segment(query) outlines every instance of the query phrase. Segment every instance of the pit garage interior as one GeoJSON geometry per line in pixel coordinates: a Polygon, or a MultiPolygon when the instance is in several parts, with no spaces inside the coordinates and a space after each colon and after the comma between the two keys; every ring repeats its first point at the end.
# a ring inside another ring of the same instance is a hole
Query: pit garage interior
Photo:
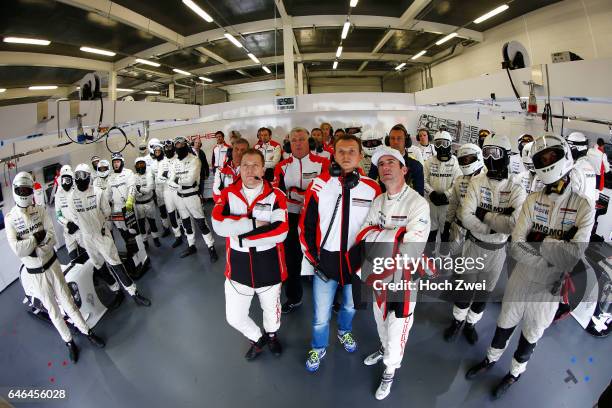
{"type": "MultiPolygon", "coordinates": [[[[270,128],[272,139],[282,145],[293,127],[316,128],[326,121],[335,129],[360,127],[362,135],[373,132],[384,137],[395,124],[403,123],[414,145],[418,128],[449,130],[455,150],[464,143],[476,143],[480,128],[508,137],[516,156],[519,136],[582,132],[592,148],[601,137],[604,160],[612,161],[612,1],[603,0],[6,0],[0,2],[0,153],[2,167],[0,205],[3,219],[14,206],[12,181],[19,172],[29,172],[41,191],[36,203],[42,203],[55,231],[57,255],[68,280],[87,268],[94,293],[101,282],[91,282],[92,265],[71,262],[53,204],[60,166],[90,163],[93,155],[110,161],[112,152],[122,151],[126,168],[133,169],[139,146],[153,139],[198,138],[211,166],[216,131],[237,132],[255,146],[259,128],[270,128]]],[[[515,332],[498,364],[476,380],[466,380],[466,371],[484,357],[495,332],[503,293],[511,272],[505,265],[496,287],[497,301],[491,301],[478,325],[479,340],[472,346],[462,336],[450,343],[442,337],[452,315],[452,303],[420,293],[401,364],[388,397],[379,402],[374,398],[384,366],[367,367],[362,360],[381,345],[370,306],[355,313],[352,330],[359,348],[348,354],[336,339],[337,313],[331,314],[329,347],[317,373],[308,372],[304,366],[312,337],[313,305],[313,276],[302,276],[303,305],[282,317],[278,335],[284,350],[279,358],[266,350],[252,362],[243,358],[250,343],[227,322],[225,298],[226,239],[213,232],[219,260],[213,263],[195,225],[197,254],[181,259],[182,248],[172,249],[173,236],[161,237],[161,246],[150,245],[131,260],[138,289],[151,300],[151,307],[137,306],[126,293],[120,304],[82,313],[107,345],[99,350],[78,333],[73,336],[81,352],[77,363],[70,362],[64,343],[52,325],[34,314],[21,282],[22,262],[9,246],[4,220],[0,237],[0,407],[52,406],[73,407],[220,407],[255,406],[328,407],[344,405],[358,407],[594,407],[612,380],[611,338],[594,336],[587,331],[596,303],[601,324],[612,321],[612,211],[606,211],[612,185],[609,171],[601,183],[596,244],[590,243],[586,253],[597,287],[589,302],[577,300],[578,309],[545,330],[525,372],[501,399],[493,400],[491,391],[509,369],[520,335],[515,332]],[[15,390],[65,390],[62,400],[15,396],[15,390]]],[[[213,172],[201,182],[206,221],[211,225],[213,172]]],[[[258,300],[253,301],[249,314],[259,326],[263,322],[258,300]]],[[[128,250],[116,229],[113,236],[124,263],[128,250]]],[[[82,292],[79,308],[92,300],[82,292]]]]}

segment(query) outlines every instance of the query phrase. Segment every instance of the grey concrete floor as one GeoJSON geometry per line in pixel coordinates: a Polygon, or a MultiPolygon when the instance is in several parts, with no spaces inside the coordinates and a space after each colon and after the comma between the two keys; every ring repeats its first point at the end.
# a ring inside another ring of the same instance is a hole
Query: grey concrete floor
{"type": "MultiPolygon", "coordinates": [[[[443,342],[442,333],[450,318],[451,305],[443,302],[420,302],[416,308],[415,320],[406,349],[402,368],[397,372],[391,395],[381,403],[373,398],[383,366],[367,367],[362,364],[363,357],[379,346],[371,309],[358,312],[354,322],[354,332],[359,344],[358,352],[348,355],[334,338],[318,373],[312,374],[305,370],[304,363],[310,340],[312,311],[311,285],[305,280],[304,305],[292,315],[283,315],[280,336],[285,348],[282,357],[276,358],[266,351],[257,361],[247,362],[243,357],[248,347],[247,341],[225,322],[223,284],[224,256],[212,267],[202,241],[198,242],[199,254],[180,260],[177,251],[171,250],[169,237],[160,248],[150,248],[151,269],[138,283],[142,292],[152,298],[152,308],[140,308],[127,298],[118,309],[106,315],[95,329],[108,340],[106,349],[95,349],[82,337],[76,337],[82,353],[77,365],[67,362],[66,348],[52,327],[30,317],[21,303],[23,292],[18,281],[0,294],[0,390],[18,387],[61,388],[67,391],[68,399],[62,402],[20,403],[14,406],[99,407],[233,407],[246,406],[323,407],[342,406],[365,407],[592,407],[610,380],[612,369],[610,339],[596,339],[585,333],[571,317],[550,327],[536,349],[526,372],[502,400],[493,402],[489,396],[492,388],[507,371],[518,339],[518,330],[498,365],[481,379],[469,383],[463,376],[468,367],[482,358],[494,332],[499,305],[491,304],[478,326],[481,338],[476,346],[469,346],[462,337],[454,344],[443,342]],[[577,382],[567,381],[568,371],[575,376],[577,382]]],[[[257,322],[261,322],[260,306],[254,301],[250,312],[257,322]]],[[[223,256],[223,241],[217,240],[218,253],[223,256]]]]}

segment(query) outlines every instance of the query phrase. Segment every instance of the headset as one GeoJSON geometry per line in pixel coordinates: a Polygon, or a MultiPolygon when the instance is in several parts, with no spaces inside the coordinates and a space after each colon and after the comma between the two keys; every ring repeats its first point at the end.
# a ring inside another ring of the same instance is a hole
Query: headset
{"type": "MultiPolygon", "coordinates": [[[[393,126],[391,130],[391,131],[396,130],[400,130],[404,133],[405,141],[405,148],[408,148],[412,146],[412,142],[410,134],[408,133],[406,128],[401,124],[396,124],[398,125],[393,126]]],[[[386,146],[390,146],[390,137],[388,134],[386,137],[385,135],[384,143],[386,146]]]]}
{"type": "MultiPolygon", "coordinates": [[[[350,173],[344,175],[344,183],[347,188],[351,189],[357,186],[360,180],[360,176],[359,172],[355,169],[350,173]]],[[[329,167],[329,173],[331,177],[338,177],[342,176],[342,170],[340,166],[333,160],[329,167]]]]}

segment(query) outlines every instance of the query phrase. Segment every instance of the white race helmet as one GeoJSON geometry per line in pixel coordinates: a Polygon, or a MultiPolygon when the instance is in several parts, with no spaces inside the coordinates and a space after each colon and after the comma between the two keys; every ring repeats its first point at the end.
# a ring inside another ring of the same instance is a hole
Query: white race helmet
{"type": "MultiPolygon", "coordinates": [[[[76,178],[76,174],[80,172],[86,173],[90,175],[91,175],[91,168],[88,164],[84,163],[82,163],[77,165],[74,172],[76,178]]],[[[108,161],[106,160],[100,160],[99,164],[98,162],[98,166],[99,168],[102,164],[104,162],[108,163],[108,161]]]]}
{"type": "Polygon", "coordinates": [[[447,140],[452,143],[452,137],[449,132],[445,131],[439,131],[435,133],[434,138],[434,142],[437,140],[447,140]]]}
{"type": "Polygon", "coordinates": [[[350,124],[345,130],[346,135],[347,134],[352,134],[356,136],[361,138],[362,134],[362,129],[363,125],[359,122],[358,121],[354,121],[350,123],[350,124]]]}
{"type": "Polygon", "coordinates": [[[561,137],[554,135],[544,135],[535,139],[532,149],[532,156],[535,172],[544,184],[549,185],[553,184],[565,176],[573,168],[573,161],[570,149],[568,143],[561,137]]]}
{"type": "Polygon", "coordinates": [[[154,154],[154,150],[156,145],[160,145],[161,147],[161,143],[160,140],[156,138],[153,138],[149,140],[148,145],[148,149],[150,154],[152,155],[154,154]]]}
{"type": "Polygon", "coordinates": [[[18,207],[22,208],[26,208],[34,204],[34,199],[33,180],[31,174],[26,172],[19,172],[15,177],[12,182],[13,192],[13,197],[15,202],[18,207]]]}
{"type": "Polygon", "coordinates": [[[104,159],[98,163],[98,165],[96,171],[97,175],[102,178],[106,178],[110,173],[110,164],[108,160],[104,159]]]}
{"type": "Polygon", "coordinates": [[[74,183],[74,174],[70,165],[63,165],[60,170],[59,179],[59,184],[65,191],[69,191],[73,187],[74,183]]]}
{"type": "Polygon", "coordinates": [[[145,155],[146,154],[148,149],[148,145],[145,143],[143,142],[138,145],[138,150],[141,155],[145,155]]]}
{"type": "Polygon", "coordinates": [[[365,155],[371,157],[378,146],[382,146],[384,137],[382,132],[374,129],[369,129],[362,133],[361,137],[363,149],[365,155]]]}
{"type": "Polygon", "coordinates": [[[472,143],[468,143],[461,146],[458,151],[457,157],[462,173],[467,176],[472,174],[481,169],[484,165],[481,148],[477,145],[472,143]]]}
{"type": "Polygon", "coordinates": [[[60,178],[63,176],[67,176],[74,177],[74,174],[72,169],[70,165],[63,165],[60,170],[60,178]]]}
{"type": "MultiPolygon", "coordinates": [[[[74,172],[75,176],[75,183],[78,190],[83,192],[87,190],[90,186],[91,176],[91,169],[89,165],[84,163],[80,163],[82,164],[77,165],[74,172]]],[[[99,166],[103,160],[102,159],[98,165],[99,166]]]]}
{"type": "Polygon", "coordinates": [[[526,169],[532,172],[534,172],[534,167],[531,153],[532,147],[533,149],[534,142],[531,142],[524,145],[521,154],[521,159],[523,164],[526,169]]]}
{"type": "Polygon", "coordinates": [[[588,140],[584,134],[580,132],[572,132],[567,138],[567,142],[572,150],[574,149],[580,152],[588,150],[588,140]]]}

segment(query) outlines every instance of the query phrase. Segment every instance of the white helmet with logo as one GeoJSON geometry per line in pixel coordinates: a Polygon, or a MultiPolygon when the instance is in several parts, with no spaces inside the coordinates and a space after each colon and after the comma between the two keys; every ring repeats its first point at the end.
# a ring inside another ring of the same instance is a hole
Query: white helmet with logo
{"type": "Polygon", "coordinates": [[[545,135],[537,138],[534,142],[532,149],[532,156],[535,172],[544,184],[549,185],[553,184],[565,176],[573,168],[573,161],[570,149],[568,143],[561,137],[554,135],[545,135]]]}
{"type": "Polygon", "coordinates": [[[365,155],[371,157],[378,146],[382,146],[384,137],[382,132],[378,130],[374,129],[369,129],[362,133],[361,137],[363,149],[365,155]]]}
{"type": "Polygon", "coordinates": [[[15,202],[18,207],[22,208],[26,208],[34,204],[34,199],[33,180],[31,174],[26,172],[19,172],[15,177],[12,182],[13,192],[13,197],[15,202]]]}
{"type": "Polygon", "coordinates": [[[161,146],[161,144],[160,140],[156,138],[153,138],[149,140],[148,145],[148,149],[150,154],[153,155],[154,153],[155,146],[157,145],[161,146]]]}
{"type": "Polygon", "coordinates": [[[472,143],[468,143],[461,146],[458,151],[457,156],[458,162],[460,166],[462,173],[467,176],[472,174],[481,169],[484,165],[481,148],[477,145],[472,143]]]}
{"type": "Polygon", "coordinates": [[[104,159],[98,163],[98,165],[96,171],[97,175],[102,178],[107,178],[110,173],[110,164],[108,160],[104,159]]]}
{"type": "Polygon", "coordinates": [[[532,172],[534,172],[534,167],[531,153],[534,143],[535,142],[531,142],[526,144],[522,147],[521,158],[523,164],[526,169],[532,172]]]}

